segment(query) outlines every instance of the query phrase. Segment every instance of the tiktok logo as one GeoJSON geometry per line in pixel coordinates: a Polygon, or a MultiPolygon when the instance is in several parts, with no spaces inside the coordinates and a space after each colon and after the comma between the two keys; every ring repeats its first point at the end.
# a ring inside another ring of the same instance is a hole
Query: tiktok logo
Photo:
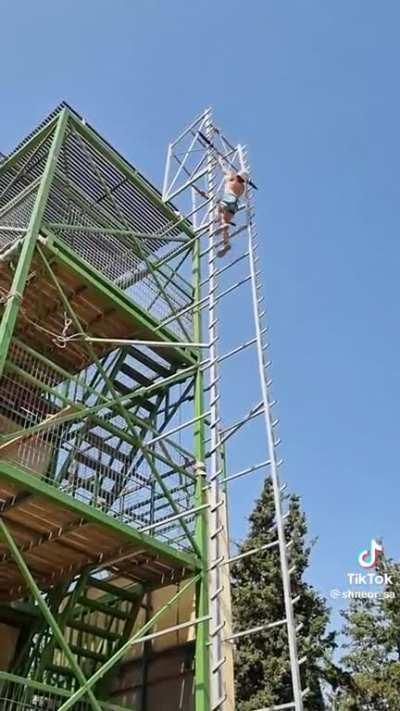
{"type": "Polygon", "coordinates": [[[383,546],[374,539],[372,539],[370,548],[365,550],[360,553],[358,559],[359,565],[363,568],[368,569],[376,567],[380,555],[383,554],[384,549],[383,546]]]}

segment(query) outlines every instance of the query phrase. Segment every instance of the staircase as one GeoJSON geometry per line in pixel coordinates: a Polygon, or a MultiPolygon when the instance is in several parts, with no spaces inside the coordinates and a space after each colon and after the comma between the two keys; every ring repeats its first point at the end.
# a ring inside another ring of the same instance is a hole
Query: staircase
{"type": "MultiPolygon", "coordinates": [[[[140,610],[143,593],[143,588],[139,584],[131,591],[126,590],[114,583],[92,577],[82,575],[73,588],[65,597],[60,606],[59,617],[65,638],[85,676],[89,678],[111,657],[128,638],[140,610]]],[[[63,653],[52,636],[45,646],[41,658],[41,663],[35,675],[41,681],[52,686],[73,691],[80,686],[63,653]]],[[[107,676],[100,682],[103,690],[107,683],[107,676]]]]}

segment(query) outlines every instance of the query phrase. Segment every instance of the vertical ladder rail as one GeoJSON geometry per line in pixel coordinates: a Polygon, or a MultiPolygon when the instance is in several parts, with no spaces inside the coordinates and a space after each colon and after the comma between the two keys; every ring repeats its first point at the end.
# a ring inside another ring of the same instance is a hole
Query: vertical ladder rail
{"type": "Polygon", "coordinates": [[[295,707],[295,711],[303,711],[303,700],[296,634],[296,627],[291,590],[290,576],[281,497],[281,487],[278,470],[278,462],[272,422],[271,409],[266,373],[260,307],[260,300],[261,296],[257,282],[256,267],[256,247],[254,243],[255,232],[248,190],[246,197],[249,266],[251,277],[251,283],[253,314],[256,336],[257,359],[264,414],[264,419],[270,465],[270,473],[273,491],[282,580],[286,621],[288,637],[292,685],[295,707]]]}
{"type": "Polygon", "coordinates": [[[303,711],[303,697],[297,646],[297,633],[291,587],[289,553],[289,545],[286,541],[282,494],[278,470],[280,462],[276,451],[279,442],[275,437],[275,424],[271,411],[274,403],[269,392],[268,366],[263,339],[267,329],[263,328],[264,306],[256,246],[255,212],[253,202],[253,183],[249,184],[237,214],[238,225],[229,236],[247,235],[247,243],[244,253],[230,264],[217,268],[216,264],[217,250],[221,243],[221,232],[218,211],[218,197],[223,181],[220,174],[221,162],[226,160],[234,170],[249,169],[246,148],[241,145],[233,146],[214,123],[211,109],[207,109],[201,117],[202,128],[195,122],[169,146],[163,199],[171,199],[171,191],[166,187],[172,184],[174,191],[172,195],[182,205],[181,216],[186,214],[185,193],[188,189],[205,197],[205,201],[198,205],[196,200],[190,200],[188,219],[192,219],[195,236],[191,243],[204,244],[199,256],[208,262],[207,279],[199,284],[199,289],[205,286],[207,295],[198,301],[197,307],[208,315],[208,357],[204,364],[203,372],[208,374],[206,389],[209,397],[208,444],[206,457],[208,461],[209,531],[207,555],[210,622],[209,629],[211,703],[207,711],[228,711],[232,700],[227,692],[230,687],[224,653],[226,643],[238,637],[251,636],[258,628],[241,630],[230,636],[225,634],[227,621],[224,605],[224,572],[229,568],[230,558],[224,551],[225,530],[222,484],[257,470],[261,465],[250,466],[233,476],[222,477],[222,459],[224,443],[254,417],[254,409],[231,428],[221,429],[220,364],[249,345],[256,350],[259,387],[261,391],[261,402],[256,414],[263,418],[268,459],[262,465],[268,465],[273,492],[276,538],[274,542],[278,549],[283,593],[284,619],[267,622],[264,629],[284,624],[288,638],[288,664],[291,678],[292,700],[275,708],[292,708],[296,711],[303,711]],[[250,299],[255,334],[251,339],[219,357],[219,331],[218,314],[220,300],[247,282],[250,287],[250,299]],[[219,293],[220,274],[242,261],[249,266],[247,275],[219,293]],[[184,171],[171,180],[173,158],[180,167],[185,162],[184,171]],[[189,149],[179,146],[180,139],[191,133],[189,149]],[[198,154],[205,169],[198,173],[198,154]],[[191,152],[197,156],[190,164],[191,152]],[[183,185],[176,177],[182,178],[185,172],[183,185]],[[193,126],[198,128],[197,136],[193,126]]]}
{"type": "MultiPolygon", "coordinates": [[[[210,675],[212,711],[220,710],[225,698],[222,669],[223,663],[223,648],[222,639],[224,624],[221,612],[221,579],[219,563],[220,557],[220,529],[221,525],[220,506],[220,489],[219,485],[220,471],[219,420],[219,377],[217,340],[218,336],[218,318],[216,294],[218,281],[215,267],[216,253],[216,232],[215,227],[217,206],[215,176],[215,161],[212,149],[207,147],[207,187],[210,200],[208,214],[210,250],[208,254],[208,291],[209,297],[208,320],[209,351],[210,363],[209,374],[210,448],[212,452],[210,459],[210,531],[209,554],[209,582],[211,626],[210,630],[211,646],[211,666],[210,675]]],[[[209,110],[206,117],[205,132],[207,137],[212,143],[213,131],[211,111],[209,110]]]]}

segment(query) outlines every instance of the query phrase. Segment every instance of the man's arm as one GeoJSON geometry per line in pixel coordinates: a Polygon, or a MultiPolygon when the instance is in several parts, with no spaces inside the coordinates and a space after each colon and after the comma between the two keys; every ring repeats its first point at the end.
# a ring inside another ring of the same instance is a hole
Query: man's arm
{"type": "Polygon", "coordinates": [[[234,170],[232,170],[232,169],[217,153],[217,160],[224,175],[226,181],[235,178],[236,174],[234,170]]]}

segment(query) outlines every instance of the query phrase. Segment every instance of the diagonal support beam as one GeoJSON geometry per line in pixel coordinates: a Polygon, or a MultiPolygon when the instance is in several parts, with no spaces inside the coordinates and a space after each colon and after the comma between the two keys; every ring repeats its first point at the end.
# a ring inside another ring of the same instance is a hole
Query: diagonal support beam
{"type": "Polygon", "coordinates": [[[65,108],[60,114],[57,124],[45,167],[32,212],[14,277],[0,325],[0,376],[2,375],[23,295],[42,220],[50,190],[53,177],[63,140],[68,119],[68,112],[65,108]]]}
{"type": "Polygon", "coordinates": [[[75,692],[59,709],[59,711],[66,711],[74,706],[75,703],[89,690],[118,662],[123,658],[135,641],[143,636],[175,603],[190,587],[198,581],[199,575],[193,578],[185,585],[137,631],[98,669],[87,681],[85,685],[75,692]]]}
{"type": "Polygon", "coordinates": [[[77,662],[55,618],[41,594],[39,589],[26,564],[24,559],[19,550],[3,519],[0,516],[0,536],[8,546],[19,570],[25,580],[35,599],[46,621],[52,630],[55,637],[66,657],[77,679],[82,686],[84,695],[87,693],[91,707],[95,711],[102,711],[101,707],[91,690],[91,686],[87,686],[88,682],[77,662]]]}

